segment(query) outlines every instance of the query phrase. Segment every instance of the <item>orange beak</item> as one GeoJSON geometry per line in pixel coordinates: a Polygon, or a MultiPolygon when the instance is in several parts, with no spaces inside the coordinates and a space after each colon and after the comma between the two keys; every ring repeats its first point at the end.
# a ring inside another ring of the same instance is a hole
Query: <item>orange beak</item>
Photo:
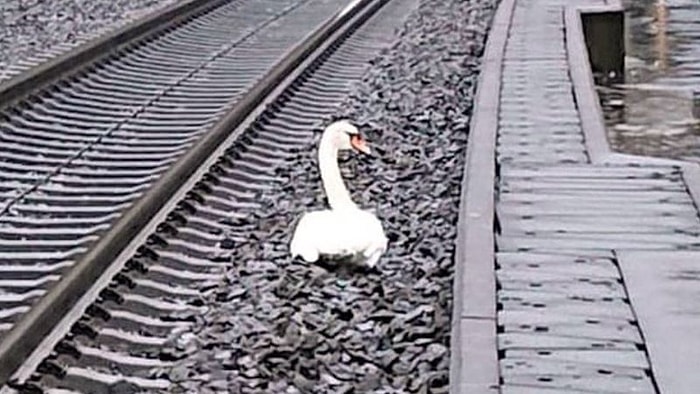
{"type": "Polygon", "coordinates": [[[361,136],[357,134],[353,134],[350,138],[351,145],[356,151],[367,154],[370,154],[370,149],[366,142],[361,136]]]}

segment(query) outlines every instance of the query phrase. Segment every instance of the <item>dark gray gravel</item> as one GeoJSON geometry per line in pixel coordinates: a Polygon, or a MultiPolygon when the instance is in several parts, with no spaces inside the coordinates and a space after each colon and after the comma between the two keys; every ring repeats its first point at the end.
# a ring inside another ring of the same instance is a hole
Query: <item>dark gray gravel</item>
{"type": "Polygon", "coordinates": [[[418,10],[410,16],[393,47],[382,52],[336,114],[355,121],[373,144],[374,158],[347,157],[341,165],[355,200],[362,206],[376,209],[390,240],[389,249],[379,262],[378,270],[373,272],[308,264],[288,257],[288,245],[293,228],[302,212],[326,207],[317,167],[315,143],[278,172],[285,181],[264,197],[266,209],[250,213],[255,220],[226,224],[225,229],[236,246],[221,257],[231,262],[227,280],[209,296],[210,312],[198,318],[196,334],[167,350],[175,358],[183,357],[172,370],[153,372],[176,382],[181,389],[196,392],[214,391],[276,393],[345,393],[448,392],[449,343],[454,243],[462,172],[474,90],[486,33],[495,8],[495,0],[423,0],[418,10]]]}
{"type": "Polygon", "coordinates": [[[178,1],[176,0],[5,0],[0,2],[0,81],[9,77],[37,62],[64,52],[78,44],[105,32],[123,25],[159,8],[178,1]]]}

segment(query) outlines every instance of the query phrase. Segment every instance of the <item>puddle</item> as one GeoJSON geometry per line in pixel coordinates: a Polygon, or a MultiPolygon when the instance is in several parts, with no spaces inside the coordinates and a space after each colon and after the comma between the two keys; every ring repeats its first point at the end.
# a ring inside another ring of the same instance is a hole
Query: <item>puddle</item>
{"type": "Polygon", "coordinates": [[[615,151],[633,154],[680,159],[700,162],[700,0],[623,0],[626,11],[626,52],[624,84],[605,85],[598,77],[598,90],[608,130],[608,140],[615,151]]]}

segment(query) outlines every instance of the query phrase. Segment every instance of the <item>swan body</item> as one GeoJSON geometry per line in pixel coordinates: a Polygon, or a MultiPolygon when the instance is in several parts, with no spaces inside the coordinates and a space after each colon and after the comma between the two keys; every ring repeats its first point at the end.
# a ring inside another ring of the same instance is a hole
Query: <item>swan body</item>
{"type": "Polygon", "coordinates": [[[331,209],[308,212],[304,214],[298,223],[290,244],[291,257],[300,256],[307,262],[316,262],[321,256],[332,259],[347,259],[355,263],[361,263],[373,268],[387,247],[387,240],[381,222],[373,213],[360,209],[352,200],[342,180],[337,162],[337,151],[345,149],[355,149],[364,153],[369,153],[369,149],[355,127],[347,121],[338,121],[327,127],[322,137],[319,149],[319,164],[323,184],[331,209]]]}
{"type": "Polygon", "coordinates": [[[290,248],[293,256],[300,255],[306,262],[316,262],[321,255],[330,258],[349,258],[352,262],[363,263],[369,267],[374,267],[386,248],[387,242],[381,223],[372,213],[358,209],[350,209],[346,210],[324,210],[309,212],[303,215],[297,226],[290,248]]]}

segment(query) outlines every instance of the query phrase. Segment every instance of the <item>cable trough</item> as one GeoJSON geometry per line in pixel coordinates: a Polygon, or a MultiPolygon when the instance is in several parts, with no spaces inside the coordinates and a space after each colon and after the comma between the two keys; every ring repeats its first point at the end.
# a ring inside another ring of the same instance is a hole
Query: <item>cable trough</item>
{"type": "MultiPolygon", "coordinates": [[[[280,163],[308,142],[309,132],[348,94],[350,83],[361,76],[367,62],[390,40],[413,1],[361,1],[353,2],[310,34],[298,30],[312,20],[321,21],[340,6],[320,1],[288,2],[235,2],[208,15],[207,21],[220,20],[223,24],[214,39],[194,28],[196,24],[209,31],[209,24],[200,21],[188,26],[199,33],[189,36],[179,28],[171,32],[186,36],[184,47],[170,54],[193,59],[189,69],[165,55],[152,55],[154,49],[126,51],[112,64],[93,66],[81,84],[65,83],[51,89],[46,97],[33,98],[20,109],[7,110],[6,125],[20,131],[22,124],[13,117],[45,111],[27,122],[47,122],[44,139],[28,132],[24,146],[58,144],[52,164],[36,162],[35,175],[7,192],[1,219],[11,231],[23,231],[37,247],[53,242],[44,254],[27,253],[20,242],[4,244],[16,262],[17,278],[39,278],[28,287],[38,302],[10,318],[0,348],[0,377],[15,389],[40,392],[54,388],[93,392],[108,389],[166,389],[172,382],[153,371],[166,369],[173,364],[161,348],[169,338],[187,328],[202,310],[201,291],[220,280],[224,266],[210,257],[223,240],[217,222],[235,217],[236,211],[258,205],[255,195],[276,178],[269,172],[273,163],[280,163]],[[222,47],[204,64],[185,54],[204,45],[222,47]],[[261,78],[259,71],[305,35],[305,39],[261,78]],[[152,61],[153,85],[132,77],[144,70],[140,61],[152,61]],[[87,114],[48,115],[52,109],[86,108],[87,114]],[[98,95],[100,89],[114,87],[111,97],[98,95]],[[232,44],[230,29],[236,28],[241,38],[232,44]],[[84,126],[69,132],[66,122],[84,126]],[[34,227],[20,227],[32,215],[34,227]],[[102,80],[113,77],[122,82],[111,85],[102,80]],[[228,108],[227,112],[212,129],[213,122],[228,108]],[[104,125],[96,131],[95,118],[104,125]],[[239,14],[242,23],[230,23],[239,14]],[[35,201],[49,202],[40,208],[35,201]],[[216,36],[227,43],[216,43],[216,36]]],[[[149,44],[164,43],[165,39],[155,39],[149,44]]]]}

